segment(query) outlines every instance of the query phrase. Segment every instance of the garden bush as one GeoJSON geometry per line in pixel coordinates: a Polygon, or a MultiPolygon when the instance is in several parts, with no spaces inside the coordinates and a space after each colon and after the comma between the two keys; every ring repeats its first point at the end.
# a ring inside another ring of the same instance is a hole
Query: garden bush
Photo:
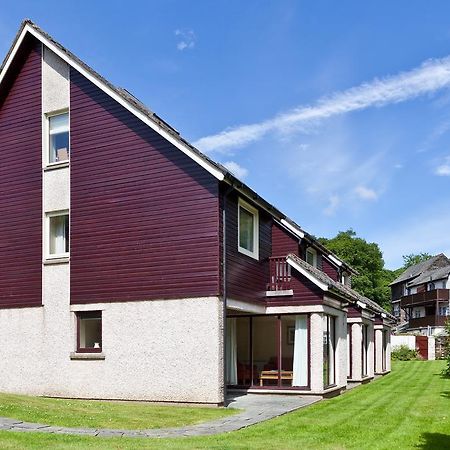
{"type": "Polygon", "coordinates": [[[444,376],[449,377],[450,377],[450,319],[447,319],[445,327],[447,336],[445,348],[445,353],[446,365],[443,370],[442,372],[444,376]]]}
{"type": "Polygon", "coordinates": [[[411,349],[406,345],[401,345],[393,348],[392,351],[391,356],[392,360],[408,361],[413,360],[417,360],[421,359],[419,354],[417,350],[415,349],[411,349]]]}

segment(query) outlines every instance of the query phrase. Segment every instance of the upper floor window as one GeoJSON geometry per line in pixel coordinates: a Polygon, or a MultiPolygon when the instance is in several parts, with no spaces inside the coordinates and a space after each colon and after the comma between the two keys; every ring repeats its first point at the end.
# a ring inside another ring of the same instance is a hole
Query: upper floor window
{"type": "Polygon", "coordinates": [[[47,248],[47,256],[51,258],[65,257],[69,257],[69,215],[67,211],[62,212],[53,212],[47,214],[48,243],[47,248]]]}
{"type": "Polygon", "coordinates": [[[306,250],[306,262],[312,266],[315,267],[317,267],[317,251],[313,248],[311,247],[306,250]]]}
{"type": "Polygon", "coordinates": [[[259,257],[259,223],[258,210],[239,198],[238,211],[238,251],[257,260],[259,257]]]}
{"type": "Polygon", "coordinates": [[[51,164],[61,162],[68,161],[69,157],[69,112],[48,116],[48,128],[49,134],[48,139],[49,147],[48,162],[51,164]]]}

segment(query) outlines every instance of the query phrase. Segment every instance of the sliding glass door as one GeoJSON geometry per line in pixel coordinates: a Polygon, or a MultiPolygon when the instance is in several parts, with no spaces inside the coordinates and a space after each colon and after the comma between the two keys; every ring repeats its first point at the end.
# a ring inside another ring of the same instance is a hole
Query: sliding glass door
{"type": "Polygon", "coordinates": [[[335,316],[325,315],[323,317],[323,381],[324,387],[331,386],[335,384],[335,316]]]}
{"type": "Polygon", "coordinates": [[[309,320],[307,315],[287,315],[269,316],[256,315],[252,316],[227,318],[227,383],[231,385],[252,387],[264,389],[275,388],[306,388],[309,384],[309,320]]]}

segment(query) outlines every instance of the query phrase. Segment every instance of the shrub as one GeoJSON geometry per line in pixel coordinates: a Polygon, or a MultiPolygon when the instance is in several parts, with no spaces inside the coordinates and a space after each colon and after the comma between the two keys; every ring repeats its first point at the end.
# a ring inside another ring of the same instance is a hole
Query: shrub
{"type": "Polygon", "coordinates": [[[406,345],[401,345],[393,348],[391,355],[392,360],[408,361],[413,360],[417,360],[421,359],[419,354],[417,350],[415,349],[411,349],[406,345]]]}

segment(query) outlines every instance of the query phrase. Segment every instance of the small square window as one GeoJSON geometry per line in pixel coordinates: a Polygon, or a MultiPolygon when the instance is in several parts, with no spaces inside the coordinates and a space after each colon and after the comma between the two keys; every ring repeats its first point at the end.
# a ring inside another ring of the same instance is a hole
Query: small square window
{"type": "Polygon", "coordinates": [[[66,161],[69,159],[69,113],[62,113],[64,114],[53,115],[48,117],[49,137],[49,163],[56,163],[66,161]]]}
{"type": "Polygon", "coordinates": [[[258,213],[257,209],[251,206],[242,200],[239,200],[238,211],[238,251],[246,255],[258,259],[259,257],[259,237],[258,232],[259,228],[258,213]]]}
{"type": "Polygon", "coordinates": [[[77,352],[81,353],[86,352],[102,352],[102,311],[90,311],[88,312],[77,312],[77,352]]]}
{"type": "Polygon", "coordinates": [[[48,215],[48,256],[53,257],[65,257],[69,255],[69,213],[52,213],[48,215]]]}

